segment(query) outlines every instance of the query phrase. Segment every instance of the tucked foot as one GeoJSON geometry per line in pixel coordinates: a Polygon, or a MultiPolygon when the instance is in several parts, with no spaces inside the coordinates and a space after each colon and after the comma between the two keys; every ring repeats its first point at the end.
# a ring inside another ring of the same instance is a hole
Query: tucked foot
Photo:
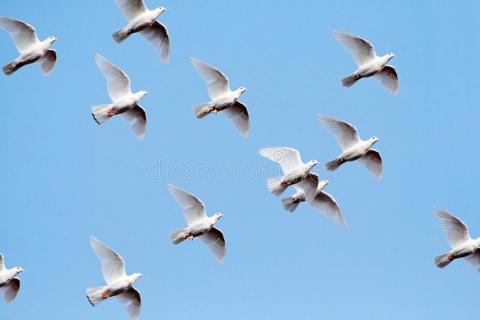
{"type": "Polygon", "coordinates": [[[102,294],[102,299],[106,299],[110,297],[110,290],[105,290],[102,294]]]}

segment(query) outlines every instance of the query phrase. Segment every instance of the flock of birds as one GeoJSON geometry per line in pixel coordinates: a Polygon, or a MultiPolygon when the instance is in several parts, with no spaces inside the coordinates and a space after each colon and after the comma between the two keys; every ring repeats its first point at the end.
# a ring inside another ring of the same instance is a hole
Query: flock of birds
{"type": "MultiPolygon", "coordinates": [[[[293,212],[301,202],[305,202],[335,220],[342,225],[346,224],[345,217],[333,196],[324,191],[330,181],[321,179],[312,170],[318,163],[317,159],[303,163],[299,151],[288,147],[261,148],[260,155],[280,164],[284,176],[269,178],[267,184],[270,192],[278,196],[291,186],[297,191],[280,202],[287,211],[293,212]]],[[[128,121],[135,136],[140,139],[144,137],[147,121],[146,111],[139,103],[146,91],[132,92],[129,78],[126,73],[98,53],[95,58],[96,63],[106,80],[111,103],[94,106],[91,111],[94,120],[101,125],[114,116],[121,115],[128,121]]],[[[93,236],[89,243],[100,261],[105,285],[86,289],[88,301],[94,306],[111,297],[118,297],[125,305],[131,318],[138,319],[141,307],[141,295],[133,284],[141,277],[141,273],[125,274],[125,260],[114,250],[93,236]]],[[[178,244],[187,239],[200,238],[221,264],[225,260],[226,246],[223,232],[215,226],[223,215],[220,211],[208,217],[203,201],[187,191],[168,183],[168,190],[183,211],[187,227],[171,231],[172,244],[178,244]]],[[[211,113],[221,112],[231,119],[235,127],[243,137],[247,137],[249,130],[249,114],[247,108],[239,99],[246,90],[244,86],[232,91],[227,76],[215,67],[196,59],[192,59],[192,64],[206,83],[211,101],[195,106],[193,110],[197,118],[202,118],[211,113]]],[[[378,57],[371,42],[358,36],[337,31],[333,34],[340,44],[350,52],[358,67],[352,74],[342,79],[343,86],[349,87],[362,78],[375,77],[394,95],[398,94],[399,84],[396,68],[387,64],[395,56],[392,52],[378,57]]],[[[341,148],[341,154],[326,164],[326,170],[334,171],[346,162],[359,161],[366,166],[375,177],[382,177],[382,160],[380,152],[371,147],[380,139],[374,136],[366,140],[361,139],[356,128],[347,122],[320,114],[319,121],[336,139],[341,148]]],[[[6,17],[0,17],[0,27],[10,34],[20,55],[2,69],[8,75],[29,64],[39,62],[45,75],[52,73],[58,54],[51,47],[57,38],[51,36],[41,42],[38,38],[34,27],[23,21],[6,17]]],[[[158,51],[163,62],[168,63],[170,52],[170,40],[168,30],[157,18],[167,10],[163,6],[149,11],[142,0],[114,0],[128,20],[128,25],[111,35],[116,42],[121,42],[134,33],[139,33],[158,51]]],[[[464,258],[480,270],[480,238],[472,239],[465,223],[443,210],[434,209],[434,213],[440,220],[452,250],[435,258],[435,264],[441,269],[457,258],[464,258]]],[[[8,304],[14,300],[20,288],[19,274],[24,270],[20,267],[6,269],[4,256],[0,253],[0,288],[5,291],[4,299],[8,304]]]]}

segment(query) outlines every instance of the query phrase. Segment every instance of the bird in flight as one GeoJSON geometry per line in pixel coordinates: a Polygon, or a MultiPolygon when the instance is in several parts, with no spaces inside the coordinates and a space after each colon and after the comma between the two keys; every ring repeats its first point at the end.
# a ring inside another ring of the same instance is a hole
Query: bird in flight
{"type": "Polygon", "coordinates": [[[0,252],[0,291],[4,291],[4,298],[5,302],[10,303],[15,299],[20,289],[20,279],[16,276],[23,271],[22,267],[17,267],[19,266],[10,269],[6,268],[4,256],[0,252]]]}

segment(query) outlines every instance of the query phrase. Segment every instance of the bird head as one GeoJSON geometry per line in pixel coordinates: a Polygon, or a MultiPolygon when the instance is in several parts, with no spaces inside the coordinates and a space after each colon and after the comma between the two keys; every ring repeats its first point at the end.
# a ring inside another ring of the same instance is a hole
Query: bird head
{"type": "Polygon", "coordinates": [[[135,282],[137,280],[143,276],[142,274],[137,272],[137,273],[132,274],[132,278],[134,279],[135,282]]]}
{"type": "Polygon", "coordinates": [[[381,139],[377,138],[379,137],[374,136],[369,139],[370,140],[372,145],[381,139]]]}
{"type": "Polygon", "coordinates": [[[19,267],[15,267],[14,270],[16,273],[16,274],[20,273],[24,271],[23,268],[19,267]]]}
{"type": "Polygon", "coordinates": [[[223,213],[219,212],[218,212],[214,214],[215,220],[216,218],[216,221],[220,220],[223,216],[223,213]]]}
{"type": "Polygon", "coordinates": [[[147,91],[146,91],[139,91],[137,94],[140,99],[149,94],[148,93],[147,91]]]}
{"type": "Polygon", "coordinates": [[[386,56],[388,61],[395,57],[395,54],[391,52],[388,52],[386,56]]]}
{"type": "Polygon", "coordinates": [[[317,190],[321,190],[327,186],[330,182],[329,180],[325,179],[324,180],[320,180],[318,184],[317,190]]]}
{"type": "Polygon", "coordinates": [[[318,164],[318,161],[316,160],[310,160],[308,163],[311,168],[312,168],[318,164]]]}
{"type": "Polygon", "coordinates": [[[159,7],[155,9],[158,13],[158,15],[159,15],[167,11],[167,9],[163,7],[159,7]]]}
{"type": "Polygon", "coordinates": [[[48,37],[48,41],[51,43],[49,44],[53,44],[57,39],[57,38],[53,36],[49,36],[51,37],[48,37]]]}

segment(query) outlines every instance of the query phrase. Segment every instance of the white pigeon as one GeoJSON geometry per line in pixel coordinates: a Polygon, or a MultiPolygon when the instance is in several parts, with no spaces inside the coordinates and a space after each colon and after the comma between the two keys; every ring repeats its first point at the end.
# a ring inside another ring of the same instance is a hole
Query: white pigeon
{"type": "Polygon", "coordinates": [[[191,239],[198,237],[207,245],[210,251],[217,259],[221,263],[223,263],[226,253],[226,244],[222,231],[214,226],[223,216],[223,214],[218,212],[209,217],[207,216],[204,203],[198,198],[192,194],[171,184],[167,184],[168,188],[178,205],[182,208],[187,225],[187,228],[173,230],[171,234],[171,241],[176,245],[187,239],[191,239]]]}
{"type": "Polygon", "coordinates": [[[142,277],[142,273],[134,273],[131,275],[126,275],[125,268],[125,261],[119,254],[105,244],[94,237],[91,237],[90,242],[92,249],[101,263],[103,276],[107,284],[104,286],[89,288],[86,290],[88,300],[92,306],[96,306],[101,302],[111,297],[117,297],[126,307],[131,319],[135,320],[139,318],[141,306],[141,296],[139,292],[133,285],[135,281],[142,277]]]}
{"type": "MultiPolygon", "coordinates": [[[[279,195],[285,191],[289,186],[299,184],[302,188],[309,179],[315,179],[314,174],[310,172],[314,166],[318,164],[318,160],[311,160],[306,163],[302,162],[299,152],[295,149],[287,147],[271,147],[261,149],[259,153],[262,156],[280,164],[284,176],[280,177],[272,177],[268,179],[267,183],[269,191],[276,195],[279,195]]],[[[304,188],[307,201],[311,200],[315,194],[315,190],[311,188],[304,188]]]]}
{"type": "Polygon", "coordinates": [[[319,115],[319,119],[321,123],[327,130],[333,134],[342,149],[342,153],[335,159],[326,164],[326,168],[331,171],[336,170],[338,167],[347,162],[358,160],[366,166],[374,176],[380,178],[382,175],[382,159],[379,152],[371,147],[380,139],[374,136],[367,140],[361,140],[355,127],[348,123],[328,116],[319,115]]]}
{"type": "Polygon", "coordinates": [[[23,21],[0,16],[0,27],[9,33],[13,40],[17,49],[21,55],[13,61],[2,68],[5,74],[10,75],[23,66],[39,61],[41,65],[44,74],[49,75],[53,69],[57,58],[55,49],[50,49],[50,47],[56,40],[56,38],[52,36],[43,41],[38,40],[35,28],[29,24],[23,21]]]}
{"type": "Polygon", "coordinates": [[[149,10],[145,5],[143,0],[115,0],[116,3],[128,20],[128,25],[113,34],[114,40],[119,43],[121,42],[134,33],[140,32],[146,39],[159,53],[163,62],[168,63],[170,52],[170,44],[168,31],[166,27],[157,20],[162,13],[167,10],[163,7],[159,7],[153,10],[149,10]]]}
{"type": "Polygon", "coordinates": [[[350,52],[358,66],[358,69],[351,75],[343,79],[342,80],[342,84],[347,87],[352,86],[357,81],[363,78],[374,76],[376,78],[389,90],[395,95],[398,93],[399,87],[398,75],[394,67],[386,64],[396,55],[393,53],[388,53],[385,55],[380,57],[376,55],[373,45],[368,41],[360,37],[346,33],[335,31],[333,34],[340,44],[350,52]]]}
{"type": "Polygon", "coordinates": [[[192,63],[203,80],[206,82],[208,91],[211,101],[207,103],[198,105],[193,108],[197,118],[202,118],[211,113],[215,114],[221,111],[232,120],[234,125],[243,137],[247,137],[249,132],[249,115],[246,106],[237,99],[248,89],[241,87],[233,91],[230,88],[229,81],[226,75],[216,68],[202,61],[192,58],[192,63]]]}
{"type": "Polygon", "coordinates": [[[7,303],[11,303],[16,297],[20,288],[20,279],[16,276],[24,270],[20,267],[15,267],[11,269],[6,269],[4,257],[0,252],[0,290],[5,291],[4,298],[7,303]]]}
{"type": "Polygon", "coordinates": [[[467,225],[459,219],[451,215],[447,212],[441,209],[434,209],[434,215],[439,217],[449,243],[452,249],[448,252],[439,256],[435,257],[435,263],[439,268],[443,268],[456,259],[463,258],[472,264],[476,269],[480,271],[480,238],[475,239],[471,239],[467,225]]]}
{"type": "Polygon", "coordinates": [[[297,185],[294,186],[297,191],[295,194],[286,198],[282,199],[282,204],[285,210],[292,212],[297,208],[300,203],[306,201],[306,193],[314,192],[315,194],[312,200],[307,203],[314,208],[325,214],[332,219],[337,221],[342,225],[346,224],[342,211],[333,196],[323,190],[330,182],[325,179],[320,181],[317,174],[311,173],[312,177],[303,184],[303,188],[297,185]],[[303,189],[309,189],[306,191],[303,189]]]}
{"type": "Polygon", "coordinates": [[[147,119],[145,109],[139,105],[140,100],[149,93],[145,91],[141,91],[134,93],[131,92],[130,80],[127,74],[122,70],[113,64],[101,55],[97,54],[95,59],[98,67],[104,76],[107,82],[109,95],[113,102],[110,104],[97,105],[92,107],[92,115],[95,121],[100,125],[104,123],[113,116],[121,114],[131,125],[132,130],[138,139],[143,139],[145,132],[147,119]]]}

